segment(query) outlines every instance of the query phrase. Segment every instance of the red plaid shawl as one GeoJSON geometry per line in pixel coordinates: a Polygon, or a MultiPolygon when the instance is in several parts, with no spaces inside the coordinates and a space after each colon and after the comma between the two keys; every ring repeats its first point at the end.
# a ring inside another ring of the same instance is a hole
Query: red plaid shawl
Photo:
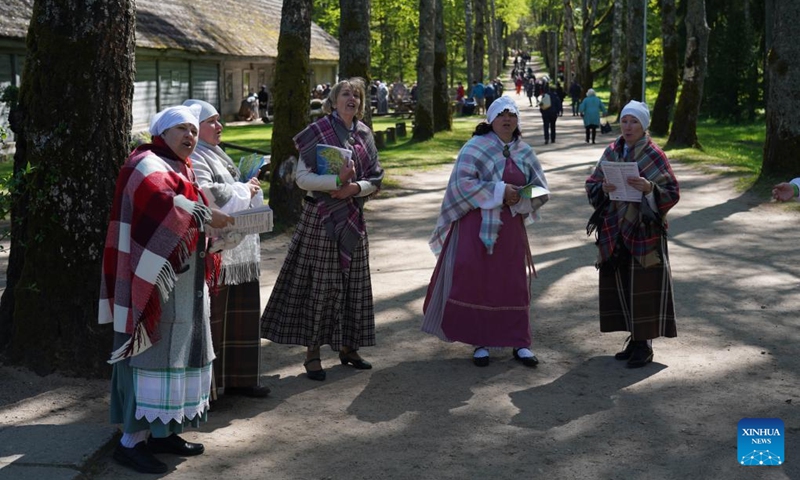
{"type": "Polygon", "coordinates": [[[592,175],[586,180],[586,189],[590,203],[596,208],[603,208],[597,230],[597,243],[599,254],[597,266],[612,257],[618,236],[630,253],[644,266],[644,257],[658,248],[662,232],[666,232],[667,227],[666,214],[680,199],[679,184],[663,151],[652,142],[646,134],[632,148],[627,158],[623,158],[624,140],[621,136],[604,150],[601,160],[620,162],[633,160],[637,162],[640,175],[655,183],[654,195],[661,225],[651,226],[643,222],[639,203],[607,201],[602,186],[604,176],[599,161],[592,175]]]}
{"type": "MultiPolygon", "coordinates": [[[[195,185],[190,163],[177,157],[160,138],[156,137],[153,143],[138,147],[124,164],[118,176],[103,257],[99,313],[99,324],[114,322],[114,331],[131,335],[131,339],[111,355],[109,364],[139,354],[159,340],[158,329],[161,313],[161,298],[166,299],[173,288],[179,271],[198,246],[199,234],[211,214],[200,189],[195,185]]],[[[218,255],[208,255],[207,264],[218,265],[218,255]]],[[[207,279],[212,280],[219,268],[207,268],[207,279]]]]}

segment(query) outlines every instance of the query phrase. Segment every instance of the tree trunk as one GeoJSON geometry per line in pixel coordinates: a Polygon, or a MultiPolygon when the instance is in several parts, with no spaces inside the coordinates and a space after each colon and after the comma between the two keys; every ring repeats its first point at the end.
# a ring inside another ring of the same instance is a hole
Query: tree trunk
{"type": "Polygon", "coordinates": [[[677,105],[673,124],[666,148],[677,148],[686,147],[701,148],[696,133],[698,115],[703,96],[703,88],[707,65],[707,54],[709,33],[710,29],[707,25],[705,11],[705,0],[689,0],[686,17],[687,37],[683,79],[680,97],[677,105]]]}
{"type": "Polygon", "coordinates": [[[773,21],[765,28],[770,34],[768,41],[770,45],[767,61],[767,75],[769,87],[766,105],[766,139],[764,149],[762,176],[785,179],[798,176],[797,153],[800,149],[800,98],[797,94],[800,90],[800,64],[797,60],[800,56],[800,34],[797,28],[800,23],[800,3],[789,0],[776,0],[767,6],[774,8],[766,17],[773,21]]]}
{"type": "Polygon", "coordinates": [[[299,220],[304,192],[296,186],[294,176],[298,154],[292,138],[309,124],[309,101],[310,103],[309,68],[312,0],[283,0],[280,34],[278,42],[278,56],[276,61],[274,95],[275,115],[271,145],[272,154],[271,159],[270,205],[277,220],[286,226],[294,225],[299,220]]]}
{"type": "Polygon", "coordinates": [[[623,53],[624,27],[624,0],[614,0],[613,12],[611,58],[611,87],[610,98],[608,107],[609,113],[616,113],[620,112],[625,89],[624,74],[627,68],[626,61],[626,57],[623,53]]]}
{"type": "MultiPolygon", "coordinates": [[[[571,0],[563,0],[564,12],[564,27],[563,36],[565,59],[565,81],[567,87],[571,84],[573,73],[574,58],[580,58],[580,54],[578,50],[574,19],[574,11],[572,5],[571,0]]],[[[578,77],[578,82],[582,85],[581,81],[578,77]]]]}
{"type": "Polygon", "coordinates": [[[445,34],[444,21],[443,0],[435,0],[435,13],[436,17],[435,24],[434,67],[433,111],[434,117],[434,132],[449,131],[452,129],[452,113],[450,109],[450,97],[448,93],[448,79],[447,44],[445,34]]]}
{"type": "Polygon", "coordinates": [[[465,56],[467,60],[467,65],[466,72],[467,78],[465,84],[467,88],[471,88],[472,82],[474,78],[473,73],[474,68],[473,51],[474,36],[473,21],[473,15],[472,0],[464,0],[465,12],[465,35],[466,39],[465,44],[465,56]]]}
{"type": "Polygon", "coordinates": [[[133,2],[128,0],[91,1],[85,0],[35,0],[27,39],[27,54],[18,110],[24,144],[15,160],[15,168],[27,164],[30,168],[15,199],[23,197],[22,208],[28,208],[23,230],[14,231],[26,245],[17,280],[13,278],[13,336],[8,346],[10,358],[43,374],[56,370],[80,376],[108,376],[110,371],[107,361],[111,348],[111,329],[96,325],[102,256],[116,176],[129,151],[129,134],[132,122],[133,74],[135,15],[133,2]]]}
{"type": "Polygon", "coordinates": [[[583,0],[581,45],[579,49],[579,63],[578,67],[579,77],[579,82],[584,89],[592,88],[593,84],[593,75],[591,67],[591,59],[592,41],[597,13],[597,6],[598,0],[583,0]]]}
{"type": "Polygon", "coordinates": [[[436,20],[435,7],[435,0],[419,0],[419,53],[417,63],[417,102],[415,110],[415,120],[413,130],[413,140],[422,141],[432,138],[434,134],[433,111],[434,100],[433,96],[434,88],[434,36],[436,20]]]}
{"type": "Polygon", "coordinates": [[[370,48],[371,37],[370,22],[371,5],[369,0],[340,0],[339,53],[339,75],[340,79],[355,77],[360,77],[365,80],[366,88],[366,104],[364,110],[364,122],[371,127],[371,109],[369,93],[369,86],[371,81],[370,68],[371,63],[370,48]]]}
{"type": "Polygon", "coordinates": [[[660,0],[663,59],[661,84],[651,117],[650,130],[653,135],[662,136],[667,134],[669,130],[670,116],[674,107],[679,85],[678,68],[679,56],[678,37],[676,25],[676,0],[660,0]]]}
{"type": "Polygon", "coordinates": [[[486,48],[485,47],[485,22],[486,0],[474,0],[474,13],[475,23],[473,53],[473,79],[481,83],[485,82],[484,61],[486,48]]]}
{"type": "Polygon", "coordinates": [[[489,57],[489,72],[488,79],[492,80],[498,77],[499,75],[501,56],[499,46],[496,15],[495,0],[490,0],[487,11],[487,25],[489,28],[489,57]]]}
{"type": "Polygon", "coordinates": [[[626,82],[627,86],[626,96],[622,100],[623,106],[631,100],[645,101],[642,97],[643,86],[643,49],[644,41],[643,37],[645,5],[645,0],[628,0],[628,18],[626,31],[627,39],[627,59],[628,63],[627,68],[626,82]]]}

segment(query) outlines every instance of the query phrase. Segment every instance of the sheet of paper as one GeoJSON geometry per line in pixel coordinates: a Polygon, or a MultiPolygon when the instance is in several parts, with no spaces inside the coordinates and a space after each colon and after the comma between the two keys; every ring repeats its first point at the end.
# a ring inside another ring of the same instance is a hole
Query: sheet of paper
{"type": "Polygon", "coordinates": [[[216,229],[209,227],[205,228],[210,236],[221,236],[226,233],[232,231],[238,232],[244,235],[268,232],[272,231],[273,227],[273,212],[269,206],[265,205],[266,206],[238,211],[231,214],[234,219],[234,224],[221,229],[216,229]]]}
{"type": "Polygon", "coordinates": [[[633,162],[616,162],[602,161],[601,164],[605,177],[611,185],[616,186],[616,190],[608,193],[610,200],[633,202],[641,203],[642,198],[642,192],[627,184],[627,178],[640,176],[637,163],[633,162]]]}
{"type": "Polygon", "coordinates": [[[522,198],[535,198],[546,195],[550,194],[549,190],[543,187],[531,184],[529,184],[520,188],[519,193],[522,198]]]}

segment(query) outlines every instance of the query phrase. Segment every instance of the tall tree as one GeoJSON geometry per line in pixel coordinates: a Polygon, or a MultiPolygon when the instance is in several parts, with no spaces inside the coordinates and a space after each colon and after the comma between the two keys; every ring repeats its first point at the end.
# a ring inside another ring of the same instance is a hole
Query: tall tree
{"type": "Polygon", "coordinates": [[[485,39],[486,25],[486,0],[474,0],[473,2],[475,23],[473,51],[473,66],[472,79],[482,83],[485,79],[484,63],[484,59],[486,55],[485,39]]]}
{"type": "Polygon", "coordinates": [[[413,130],[413,140],[422,141],[432,138],[434,134],[433,98],[434,86],[434,34],[436,21],[435,0],[419,0],[419,53],[417,63],[417,102],[415,110],[415,118],[413,130]]]}
{"type": "Polygon", "coordinates": [[[679,47],[676,20],[676,0],[659,0],[661,17],[662,53],[662,72],[660,89],[653,109],[650,126],[651,133],[662,137],[668,133],[671,113],[674,107],[679,85],[679,47]]]}
{"type": "MultiPolygon", "coordinates": [[[[563,39],[565,63],[565,81],[570,85],[572,78],[574,61],[573,57],[577,52],[577,38],[574,19],[574,13],[571,0],[563,0],[564,8],[564,22],[563,39]]],[[[582,84],[579,78],[578,82],[582,84]]]]}
{"type": "Polygon", "coordinates": [[[448,91],[448,65],[447,44],[445,34],[445,27],[443,5],[443,0],[435,0],[435,30],[434,53],[434,77],[433,100],[434,132],[447,131],[452,130],[452,113],[450,107],[450,97],[448,91]]]}
{"type": "Polygon", "coordinates": [[[105,2],[86,0],[35,0],[27,39],[27,54],[18,104],[15,111],[15,126],[21,148],[15,158],[15,168],[29,168],[14,198],[27,206],[24,228],[12,230],[12,244],[25,244],[24,257],[17,258],[19,278],[9,278],[14,297],[3,296],[4,310],[12,313],[12,336],[7,344],[10,359],[43,374],[56,370],[88,376],[107,375],[111,372],[106,363],[111,347],[111,330],[97,327],[101,259],[116,176],[129,151],[133,89],[133,65],[135,18],[132,0],[109,0],[105,2]],[[56,101],[60,114],[55,114],[53,106],[56,101]]]}
{"type": "Polygon", "coordinates": [[[767,75],[769,84],[766,108],[766,135],[762,171],[763,176],[785,178],[797,175],[797,153],[800,148],[800,75],[800,32],[797,28],[800,23],[800,3],[790,0],[768,0],[766,4],[767,12],[766,18],[771,22],[766,27],[769,49],[767,53],[767,75]]]}
{"type": "Polygon", "coordinates": [[[626,76],[626,82],[627,88],[626,95],[622,102],[623,105],[632,99],[644,101],[642,97],[644,85],[643,79],[644,69],[643,62],[644,58],[643,47],[646,41],[643,35],[646,20],[645,17],[645,2],[648,0],[628,0],[626,37],[627,47],[627,58],[628,62],[626,76]]]}
{"type": "Polygon", "coordinates": [[[486,24],[488,28],[488,40],[489,53],[488,57],[489,61],[489,79],[493,79],[499,76],[501,58],[498,25],[496,14],[496,9],[495,0],[489,0],[489,3],[486,14],[486,24]]]}
{"type": "Polygon", "coordinates": [[[467,68],[466,72],[467,76],[466,88],[470,89],[474,78],[474,59],[473,52],[474,38],[473,15],[473,0],[464,0],[465,12],[465,54],[467,61],[467,68]]]}
{"type": "MultiPolygon", "coordinates": [[[[370,28],[370,17],[371,9],[370,0],[340,0],[339,57],[339,79],[355,77],[362,77],[366,83],[367,102],[369,101],[370,65],[371,65],[370,48],[371,35],[370,28]]],[[[365,114],[364,122],[371,127],[371,108],[368,103],[364,108],[365,114]]]]}
{"type": "Polygon", "coordinates": [[[593,87],[593,74],[591,66],[591,62],[592,42],[598,14],[598,0],[583,0],[581,12],[582,17],[581,43],[578,51],[579,55],[578,68],[578,79],[583,88],[586,89],[593,87]]]}
{"type": "Polygon", "coordinates": [[[278,219],[288,225],[294,225],[299,219],[304,192],[295,185],[294,174],[298,154],[292,139],[294,135],[303,129],[309,123],[309,68],[312,0],[283,0],[278,52],[275,70],[274,98],[275,116],[271,145],[272,153],[271,162],[273,166],[271,173],[270,190],[270,205],[278,219]]]}
{"type": "Polygon", "coordinates": [[[610,113],[617,113],[621,111],[625,88],[625,72],[627,68],[626,60],[627,56],[623,54],[624,31],[624,0],[613,0],[613,15],[612,30],[611,53],[611,72],[610,76],[611,88],[609,104],[608,109],[610,113]]]}
{"type": "Polygon", "coordinates": [[[680,97],[676,108],[674,120],[666,148],[686,147],[701,148],[696,133],[697,121],[700,107],[702,102],[704,81],[707,68],[707,56],[708,42],[710,30],[706,23],[705,6],[705,0],[688,0],[688,4],[686,16],[686,51],[685,55],[683,79],[680,97]]]}

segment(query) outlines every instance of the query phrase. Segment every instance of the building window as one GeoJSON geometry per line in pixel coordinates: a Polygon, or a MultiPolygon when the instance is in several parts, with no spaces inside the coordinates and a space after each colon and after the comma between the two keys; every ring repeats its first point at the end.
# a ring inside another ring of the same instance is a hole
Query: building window
{"type": "Polygon", "coordinates": [[[224,89],[224,97],[227,102],[233,99],[233,73],[229,70],[225,70],[224,89]]]}
{"type": "Polygon", "coordinates": [[[250,83],[251,71],[245,69],[242,73],[242,80],[243,78],[242,87],[242,98],[248,98],[250,91],[250,83]]]}

